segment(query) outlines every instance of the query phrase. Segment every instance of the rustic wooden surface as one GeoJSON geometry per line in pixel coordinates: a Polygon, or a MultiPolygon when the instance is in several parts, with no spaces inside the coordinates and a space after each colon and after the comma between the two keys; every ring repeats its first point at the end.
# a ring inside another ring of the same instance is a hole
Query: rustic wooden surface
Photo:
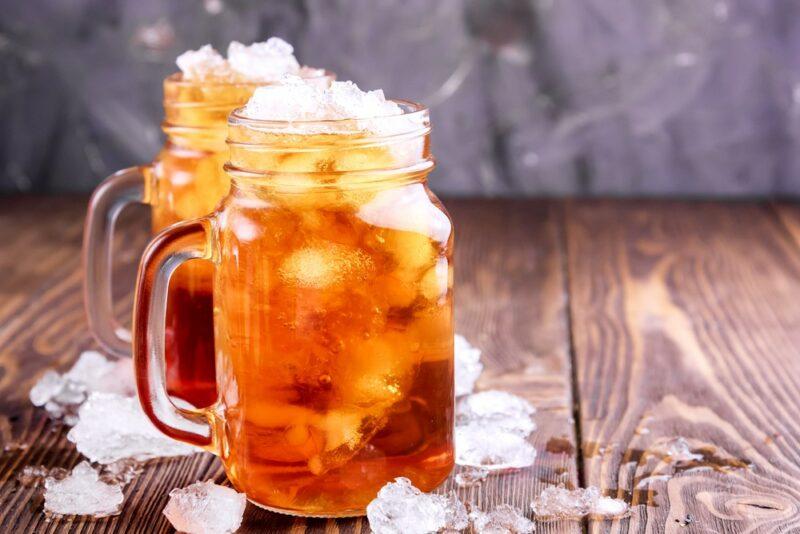
{"type": "MultiPolygon", "coordinates": [[[[800,532],[800,292],[800,209],[794,205],[651,202],[469,201],[447,201],[457,225],[457,329],[484,350],[485,369],[479,388],[499,387],[527,397],[539,408],[533,442],[540,453],[534,468],[492,479],[476,488],[458,490],[462,499],[486,507],[505,501],[523,508],[546,484],[595,485],[634,504],[632,517],[617,521],[537,522],[537,532],[800,532]],[[668,480],[647,476],[669,473],[659,446],[680,435],[705,457],[668,480]]],[[[2,452],[0,459],[0,532],[171,532],[162,512],[169,490],[202,479],[225,480],[219,462],[210,454],[153,463],[127,489],[122,515],[95,521],[46,521],[33,491],[16,485],[16,473],[27,465],[72,467],[81,460],[59,426],[52,423],[26,399],[30,387],[47,367],[67,368],[81,350],[92,347],[82,308],[79,250],[85,199],[0,198],[0,435],[5,442],[21,442],[27,446],[2,452]]],[[[369,532],[366,520],[310,521],[272,514],[250,506],[241,532],[369,532]]],[[[146,239],[141,212],[128,215],[117,279],[121,315],[130,303],[129,285],[137,253],[146,239]]]]}

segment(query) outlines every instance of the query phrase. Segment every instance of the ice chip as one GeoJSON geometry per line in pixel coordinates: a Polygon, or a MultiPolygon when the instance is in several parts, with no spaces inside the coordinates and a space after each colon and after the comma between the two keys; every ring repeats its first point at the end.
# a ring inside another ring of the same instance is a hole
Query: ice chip
{"type": "MultiPolygon", "coordinates": [[[[279,83],[257,88],[241,113],[246,118],[267,121],[330,121],[348,119],[372,119],[403,114],[399,104],[386,99],[381,90],[363,91],[351,81],[340,82],[336,81],[327,86],[292,75],[286,75],[279,83]]],[[[358,125],[327,124],[317,123],[313,125],[296,125],[304,134],[327,133],[356,130],[358,125]]],[[[381,129],[380,120],[368,121],[372,127],[366,129],[377,132],[381,129]]]]}
{"type": "Polygon", "coordinates": [[[282,264],[279,270],[281,277],[287,282],[301,287],[312,288],[322,288],[330,286],[340,281],[363,276],[372,269],[372,260],[367,254],[360,250],[333,243],[324,243],[317,246],[310,246],[297,250],[290,254],[282,264]]]}
{"type": "Polygon", "coordinates": [[[671,463],[685,463],[698,461],[702,461],[704,457],[700,454],[692,452],[690,445],[686,439],[682,437],[678,437],[668,441],[660,447],[660,452],[662,452],[664,456],[668,457],[671,463]]]}
{"type": "Polygon", "coordinates": [[[489,390],[464,397],[458,402],[456,412],[456,420],[458,425],[471,424],[481,425],[485,430],[494,429],[517,434],[524,438],[528,436],[535,428],[535,424],[531,418],[536,409],[526,400],[518,396],[506,392],[495,390],[489,390]]]}
{"type": "Polygon", "coordinates": [[[477,534],[529,534],[535,532],[535,526],[533,522],[527,518],[517,509],[507,504],[501,504],[491,511],[486,513],[476,509],[471,511],[470,516],[474,529],[477,534]]]}
{"type": "Polygon", "coordinates": [[[519,469],[532,465],[536,456],[536,451],[534,447],[518,434],[495,429],[488,429],[478,424],[469,424],[455,427],[455,434],[456,464],[464,466],[480,467],[493,471],[519,469]]]}
{"type": "Polygon", "coordinates": [[[264,42],[254,43],[248,46],[236,41],[231,42],[228,49],[228,62],[231,69],[249,80],[265,82],[276,81],[286,74],[298,74],[301,68],[295,56],[293,46],[279,38],[273,37],[264,42]]]}
{"type": "Polygon", "coordinates": [[[43,486],[46,479],[50,478],[54,480],[62,480],[69,475],[69,471],[62,468],[55,468],[49,469],[41,466],[25,466],[17,475],[17,482],[24,487],[38,487],[43,486]]]}
{"type": "Polygon", "coordinates": [[[241,525],[246,504],[245,494],[239,493],[234,489],[216,484],[211,481],[195,483],[183,489],[173,489],[169,495],[169,500],[163,512],[176,531],[192,534],[225,534],[235,532],[241,525]]]}
{"type": "MultiPolygon", "coordinates": [[[[383,190],[378,192],[367,202],[358,207],[357,216],[362,220],[374,226],[408,232],[429,238],[440,244],[446,244],[452,232],[452,225],[447,215],[439,208],[431,202],[424,185],[417,183],[383,190]]],[[[480,350],[470,345],[463,336],[456,335],[456,347],[471,350],[468,361],[479,360],[480,350]],[[477,356],[473,357],[473,352],[477,352],[477,356]]]]}
{"type": "Polygon", "coordinates": [[[148,420],[135,397],[124,397],[114,394],[92,393],[78,412],[79,421],[70,431],[66,437],[76,445],[77,450],[93,462],[108,464],[127,458],[142,461],[158,457],[166,457],[188,455],[201,451],[198,448],[170,439],[159,432],[148,420]]]}
{"type": "Polygon", "coordinates": [[[470,487],[477,486],[487,478],[490,473],[489,469],[468,467],[455,475],[454,479],[457,486],[462,487],[470,487]]]}
{"type": "Polygon", "coordinates": [[[176,64],[183,74],[184,80],[203,80],[209,78],[224,78],[230,76],[230,67],[228,63],[209,43],[196,50],[189,50],[180,55],[176,60],[176,64]]]}
{"type": "Polygon", "coordinates": [[[455,393],[457,397],[469,394],[473,392],[475,383],[479,377],[483,370],[483,365],[480,360],[481,350],[471,345],[463,336],[456,334],[454,340],[455,380],[455,393]]]}
{"type": "Polygon", "coordinates": [[[377,496],[367,507],[367,516],[370,527],[375,534],[422,534],[466,529],[468,525],[468,519],[465,507],[454,494],[447,496],[423,493],[411,484],[409,479],[400,477],[387,484],[379,491],[377,496]]]}
{"type": "Polygon", "coordinates": [[[122,487],[117,484],[108,484],[100,480],[98,474],[89,463],[84,461],[76,466],[69,475],[61,480],[49,477],[45,480],[44,509],[46,513],[58,516],[65,515],[82,515],[96,517],[105,517],[119,513],[123,498],[122,487]]]}
{"type": "Polygon", "coordinates": [[[131,358],[125,358],[112,362],[96,351],[84,351],[71,369],[62,375],[53,370],[47,370],[30,391],[30,400],[36,406],[41,406],[54,418],[63,418],[66,423],[71,425],[78,421],[74,414],[90,392],[96,391],[129,395],[134,395],[136,391],[131,358]]]}
{"type": "Polygon", "coordinates": [[[608,517],[618,517],[627,513],[628,505],[623,501],[607,497],[603,497],[597,487],[581,488],[569,490],[562,485],[557,486],[549,486],[542,491],[538,498],[530,504],[536,516],[547,518],[579,518],[589,515],[608,517]]]}

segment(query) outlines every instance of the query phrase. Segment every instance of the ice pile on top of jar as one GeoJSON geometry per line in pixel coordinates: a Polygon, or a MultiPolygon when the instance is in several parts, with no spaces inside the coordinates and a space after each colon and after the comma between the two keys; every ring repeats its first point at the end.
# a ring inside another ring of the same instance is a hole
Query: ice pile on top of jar
{"type": "Polygon", "coordinates": [[[397,102],[387,98],[381,89],[363,90],[352,81],[311,80],[297,75],[286,74],[275,83],[257,88],[244,108],[239,111],[239,116],[259,121],[269,121],[267,125],[250,125],[262,131],[305,134],[352,134],[364,133],[383,136],[413,131],[424,125],[422,114],[409,113],[397,102]]]}
{"type": "Polygon", "coordinates": [[[273,37],[266,41],[245,45],[237,41],[232,41],[229,46],[226,59],[210,45],[205,45],[198,49],[185,52],[177,58],[176,63],[183,75],[185,81],[215,81],[268,83],[277,81],[283,76],[289,74],[307,78],[321,77],[325,74],[325,70],[302,66],[295,58],[293,46],[279,38],[273,37]]]}

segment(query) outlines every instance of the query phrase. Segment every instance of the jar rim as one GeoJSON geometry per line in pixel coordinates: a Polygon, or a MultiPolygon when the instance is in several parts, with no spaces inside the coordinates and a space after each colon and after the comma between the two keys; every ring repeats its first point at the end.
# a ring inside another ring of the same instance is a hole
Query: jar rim
{"type": "Polygon", "coordinates": [[[358,124],[362,122],[366,123],[374,121],[378,122],[398,120],[404,120],[421,125],[425,124],[430,112],[429,108],[423,104],[409,100],[401,99],[387,99],[387,101],[397,104],[403,112],[399,114],[385,115],[361,118],[345,118],[316,120],[273,120],[255,119],[244,116],[241,112],[246,108],[242,107],[234,109],[230,114],[228,120],[229,126],[243,126],[262,131],[274,131],[279,132],[293,126],[298,127],[293,133],[302,135],[306,129],[310,136],[320,132],[331,131],[336,132],[336,125],[352,123],[358,124]]]}
{"type": "MultiPolygon", "coordinates": [[[[207,87],[212,86],[251,87],[255,88],[263,86],[275,85],[279,80],[271,81],[255,81],[214,79],[214,78],[203,80],[184,80],[182,72],[175,72],[164,78],[164,83],[175,86],[186,87],[207,87]]],[[[328,78],[335,80],[337,74],[326,69],[319,69],[314,68],[322,73],[317,76],[301,76],[305,80],[320,80],[328,78]]]]}

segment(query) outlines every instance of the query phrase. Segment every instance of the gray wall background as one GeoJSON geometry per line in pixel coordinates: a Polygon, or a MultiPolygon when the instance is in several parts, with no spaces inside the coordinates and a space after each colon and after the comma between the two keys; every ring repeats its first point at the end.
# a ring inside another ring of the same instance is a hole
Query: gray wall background
{"type": "Polygon", "coordinates": [[[435,154],[440,164],[431,181],[437,191],[453,195],[799,195],[800,187],[800,4],[797,0],[191,0],[0,0],[0,192],[88,191],[114,169],[151,159],[161,145],[161,79],[174,70],[175,55],[208,42],[223,50],[231,39],[249,42],[276,35],[292,42],[302,63],[334,69],[342,79],[354,79],[364,88],[384,88],[388,95],[423,101],[433,108],[435,154]]]}

